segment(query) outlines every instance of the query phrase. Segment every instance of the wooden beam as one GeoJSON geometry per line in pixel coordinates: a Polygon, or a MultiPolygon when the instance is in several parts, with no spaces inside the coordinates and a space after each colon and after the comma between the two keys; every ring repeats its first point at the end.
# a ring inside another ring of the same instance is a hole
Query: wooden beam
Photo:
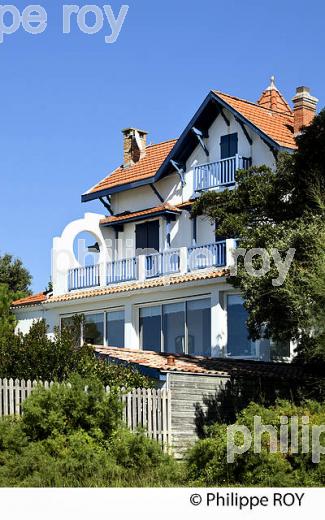
{"type": "Polygon", "coordinates": [[[204,134],[203,132],[195,127],[191,127],[193,132],[196,136],[207,157],[209,157],[209,151],[206,145],[203,140],[203,137],[208,137],[208,134],[204,134]]]}
{"type": "Polygon", "coordinates": [[[159,200],[160,202],[164,203],[164,199],[161,195],[157,189],[154,184],[150,184],[150,186],[153,191],[159,200]]]}
{"type": "Polygon", "coordinates": [[[253,141],[248,132],[245,126],[241,120],[239,120],[236,116],[236,121],[239,123],[246,138],[250,145],[251,147],[253,143],[253,141]]]}
{"type": "Polygon", "coordinates": [[[230,126],[230,121],[226,116],[224,113],[223,109],[220,106],[220,113],[223,118],[225,122],[228,127],[230,126]]]}

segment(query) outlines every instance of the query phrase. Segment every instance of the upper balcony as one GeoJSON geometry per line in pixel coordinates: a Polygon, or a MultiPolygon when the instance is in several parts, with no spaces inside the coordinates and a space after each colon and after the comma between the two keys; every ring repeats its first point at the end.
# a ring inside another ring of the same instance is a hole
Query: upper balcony
{"type": "Polygon", "coordinates": [[[252,159],[247,157],[243,157],[236,154],[235,156],[217,161],[199,165],[194,168],[194,190],[197,192],[207,190],[212,188],[229,187],[234,185],[236,181],[236,172],[241,169],[246,169],[250,167],[252,163],[252,159]]]}
{"type": "Polygon", "coordinates": [[[232,251],[236,246],[236,242],[231,239],[204,245],[189,247],[182,247],[178,249],[168,249],[162,252],[147,254],[141,254],[136,257],[124,259],[106,263],[98,264],[92,266],[73,268],[68,271],[68,290],[71,291],[97,287],[101,287],[133,281],[143,281],[159,277],[177,274],[183,274],[196,271],[203,269],[215,267],[225,268],[230,265],[232,256],[232,251]]]}

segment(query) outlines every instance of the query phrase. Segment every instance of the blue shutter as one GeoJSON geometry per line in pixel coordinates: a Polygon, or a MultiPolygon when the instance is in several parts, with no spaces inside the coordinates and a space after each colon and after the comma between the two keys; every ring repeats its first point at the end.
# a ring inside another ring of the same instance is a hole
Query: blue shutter
{"type": "Polygon", "coordinates": [[[238,152],[238,136],[237,132],[232,134],[228,134],[228,135],[221,136],[220,145],[221,149],[220,156],[221,154],[221,159],[225,159],[230,157],[234,157],[238,152]]]}

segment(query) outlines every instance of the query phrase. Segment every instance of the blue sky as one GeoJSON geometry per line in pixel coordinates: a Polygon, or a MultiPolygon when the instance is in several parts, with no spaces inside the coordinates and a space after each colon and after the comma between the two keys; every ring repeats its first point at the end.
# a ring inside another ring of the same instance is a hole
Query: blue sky
{"type": "MultiPolygon", "coordinates": [[[[122,127],[135,126],[150,131],[149,141],[157,142],[178,136],[210,89],[214,88],[255,101],[267,85],[272,74],[276,75],[276,85],[290,101],[298,85],[306,84],[320,100],[319,107],[325,106],[324,32],[325,3],[321,1],[281,0],[266,3],[259,0],[203,0],[196,2],[185,0],[125,0],[129,10],[117,42],[105,45],[104,37],[110,33],[107,22],[101,32],[91,36],[83,34],[72,21],[71,35],[62,35],[62,5],[70,2],[38,0],[48,13],[48,27],[42,35],[31,36],[22,29],[6,37],[0,47],[1,80],[0,85],[1,121],[0,158],[1,191],[0,214],[0,253],[9,252],[21,258],[33,275],[33,291],[43,290],[50,279],[50,254],[52,237],[60,234],[67,223],[89,211],[102,211],[101,203],[80,204],[80,195],[122,162],[122,127]]],[[[123,2],[96,2],[99,7],[110,3],[117,14],[123,2]]],[[[16,0],[11,2],[22,11],[30,2],[16,0]]],[[[93,2],[74,0],[74,4],[82,6],[93,2]]]]}

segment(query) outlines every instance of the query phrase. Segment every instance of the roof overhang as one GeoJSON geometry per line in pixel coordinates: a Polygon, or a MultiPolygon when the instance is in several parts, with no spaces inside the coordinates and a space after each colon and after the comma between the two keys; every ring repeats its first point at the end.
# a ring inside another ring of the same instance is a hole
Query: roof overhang
{"type": "Polygon", "coordinates": [[[142,221],[150,219],[157,217],[163,216],[167,218],[174,219],[181,214],[181,210],[176,209],[157,209],[157,211],[152,211],[142,212],[142,214],[138,213],[130,213],[128,216],[124,215],[112,217],[108,217],[107,219],[103,219],[100,223],[101,226],[106,227],[113,227],[117,225],[121,225],[132,222],[142,221]]]}

